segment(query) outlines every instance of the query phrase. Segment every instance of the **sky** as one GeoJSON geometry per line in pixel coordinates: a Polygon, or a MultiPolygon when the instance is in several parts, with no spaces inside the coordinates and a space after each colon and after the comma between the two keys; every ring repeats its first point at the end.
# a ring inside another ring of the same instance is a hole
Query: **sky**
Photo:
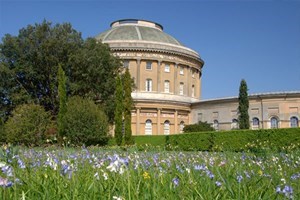
{"type": "Polygon", "coordinates": [[[82,33],[83,38],[93,37],[110,28],[110,23],[116,20],[129,18],[150,20],[163,25],[165,32],[171,35],[186,46],[196,51],[205,62],[202,73],[202,99],[206,99],[237,96],[241,79],[246,79],[249,94],[258,93],[292,91],[300,91],[300,0],[146,0],[108,0],[104,1],[98,0],[0,0],[0,39],[7,33],[16,36],[20,29],[30,24],[41,23],[44,19],[53,23],[59,23],[70,22],[74,28],[82,33]]]}

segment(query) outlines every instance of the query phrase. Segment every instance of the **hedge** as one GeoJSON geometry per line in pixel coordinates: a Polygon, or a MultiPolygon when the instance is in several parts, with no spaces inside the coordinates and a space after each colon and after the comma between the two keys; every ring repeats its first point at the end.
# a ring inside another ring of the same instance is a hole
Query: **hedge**
{"type": "Polygon", "coordinates": [[[174,149],[175,147],[179,150],[188,151],[194,150],[201,151],[245,151],[249,150],[254,151],[264,148],[268,148],[271,150],[280,150],[284,147],[285,148],[293,144],[300,147],[300,128],[291,128],[287,129],[275,129],[253,130],[236,130],[228,131],[191,133],[175,135],[164,136],[135,136],[135,141],[137,145],[148,144],[155,145],[159,145],[174,149]]]}

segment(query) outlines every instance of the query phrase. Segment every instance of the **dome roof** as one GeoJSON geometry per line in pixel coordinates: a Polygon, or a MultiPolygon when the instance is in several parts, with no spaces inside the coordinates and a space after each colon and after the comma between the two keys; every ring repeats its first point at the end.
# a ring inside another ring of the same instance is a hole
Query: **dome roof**
{"type": "Polygon", "coordinates": [[[153,22],[144,20],[130,19],[123,20],[119,20],[111,23],[111,29],[108,30],[96,36],[96,39],[102,40],[102,42],[107,43],[114,41],[142,41],[156,42],[161,43],[174,45],[183,46],[180,42],[168,34],[163,32],[163,28],[160,24],[153,22]]]}

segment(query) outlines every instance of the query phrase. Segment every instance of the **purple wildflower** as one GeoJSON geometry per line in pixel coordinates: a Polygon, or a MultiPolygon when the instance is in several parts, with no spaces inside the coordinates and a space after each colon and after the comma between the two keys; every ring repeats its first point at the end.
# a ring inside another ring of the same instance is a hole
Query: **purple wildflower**
{"type": "Polygon", "coordinates": [[[217,187],[219,187],[223,184],[219,181],[216,181],[215,183],[217,187]]]}
{"type": "Polygon", "coordinates": [[[282,191],[283,195],[284,193],[286,197],[291,198],[292,198],[293,192],[293,190],[291,186],[286,185],[283,189],[282,191]]]}
{"type": "Polygon", "coordinates": [[[175,187],[177,187],[179,184],[179,178],[175,177],[177,178],[173,178],[172,181],[175,187]]]}
{"type": "Polygon", "coordinates": [[[237,178],[238,183],[240,183],[242,181],[243,177],[242,175],[238,175],[237,178]]]}
{"type": "Polygon", "coordinates": [[[5,178],[0,177],[0,186],[5,187],[10,187],[14,184],[12,182],[5,178]]]}

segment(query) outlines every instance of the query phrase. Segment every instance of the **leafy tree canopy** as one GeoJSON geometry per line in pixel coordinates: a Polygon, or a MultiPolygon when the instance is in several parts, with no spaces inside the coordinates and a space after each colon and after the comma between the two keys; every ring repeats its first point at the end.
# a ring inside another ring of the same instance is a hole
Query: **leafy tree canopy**
{"type": "Polygon", "coordinates": [[[6,118],[15,106],[27,102],[37,103],[43,106],[47,110],[57,114],[59,104],[57,86],[57,76],[58,66],[61,65],[66,73],[68,80],[68,94],[76,94],[82,96],[88,97],[93,100],[97,100],[103,104],[105,112],[109,115],[109,119],[113,119],[114,104],[113,99],[115,84],[115,75],[118,73],[120,66],[119,60],[110,54],[108,46],[101,43],[92,38],[84,40],[79,32],[72,28],[71,24],[67,23],[52,25],[51,22],[44,21],[40,24],[28,25],[26,28],[22,28],[17,36],[12,36],[8,34],[3,37],[0,46],[0,112],[1,117],[6,118]]]}

